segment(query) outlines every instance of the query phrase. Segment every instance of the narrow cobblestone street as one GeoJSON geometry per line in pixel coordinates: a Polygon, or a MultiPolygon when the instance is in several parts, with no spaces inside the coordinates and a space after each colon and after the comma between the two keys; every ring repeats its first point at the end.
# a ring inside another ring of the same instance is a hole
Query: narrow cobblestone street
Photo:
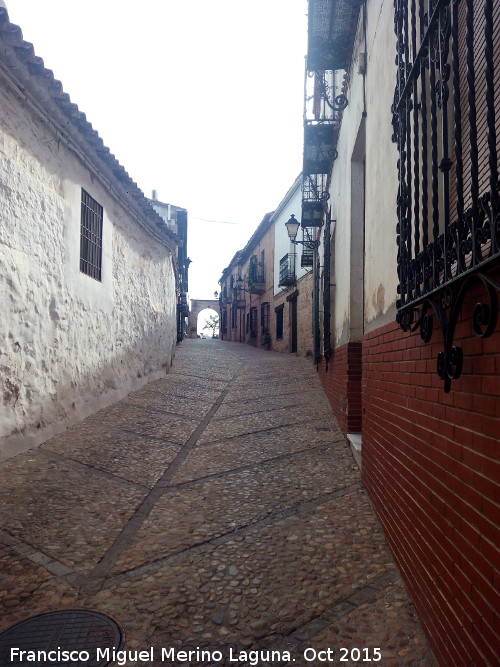
{"type": "Polygon", "coordinates": [[[0,632],[35,614],[62,609],[90,609],[112,617],[123,631],[122,650],[154,650],[154,662],[127,660],[126,665],[215,664],[195,659],[188,662],[161,660],[161,647],[221,649],[224,664],[286,664],[286,650],[296,666],[325,664],[346,665],[374,663],[388,667],[435,664],[362,483],[359,470],[338,427],[310,360],[213,340],[186,340],[178,347],[174,366],[164,378],[149,384],[35,449],[0,463],[0,632]],[[240,651],[279,649],[285,660],[246,659],[240,651]],[[319,652],[329,648],[336,654],[328,663],[319,652]]]}

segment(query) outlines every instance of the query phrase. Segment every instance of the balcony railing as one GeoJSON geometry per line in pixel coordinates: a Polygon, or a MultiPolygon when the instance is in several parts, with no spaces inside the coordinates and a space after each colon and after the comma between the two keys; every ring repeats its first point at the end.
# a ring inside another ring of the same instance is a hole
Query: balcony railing
{"type": "Polygon", "coordinates": [[[296,253],[287,253],[284,257],[280,259],[279,282],[279,286],[287,286],[295,284],[296,280],[295,269],[295,263],[296,253]]]}
{"type": "Polygon", "coordinates": [[[302,268],[306,268],[313,267],[314,254],[314,250],[309,248],[303,248],[301,258],[301,266],[302,268]]]}

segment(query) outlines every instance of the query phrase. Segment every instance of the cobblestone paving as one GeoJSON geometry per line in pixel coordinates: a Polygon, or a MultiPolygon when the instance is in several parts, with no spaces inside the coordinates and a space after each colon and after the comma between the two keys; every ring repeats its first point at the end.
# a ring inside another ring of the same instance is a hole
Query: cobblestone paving
{"type": "Polygon", "coordinates": [[[128,653],[113,665],[172,665],[366,665],[435,667],[434,661],[361,481],[359,471],[337,425],[310,361],[219,341],[187,340],[178,347],[174,365],[167,377],[149,384],[35,449],[0,463],[0,633],[17,622],[44,612],[65,609],[89,609],[111,616],[124,633],[121,649],[128,653]],[[190,658],[162,656],[162,651],[193,651],[190,658]],[[139,659],[135,651],[152,651],[154,660],[139,659]]]}

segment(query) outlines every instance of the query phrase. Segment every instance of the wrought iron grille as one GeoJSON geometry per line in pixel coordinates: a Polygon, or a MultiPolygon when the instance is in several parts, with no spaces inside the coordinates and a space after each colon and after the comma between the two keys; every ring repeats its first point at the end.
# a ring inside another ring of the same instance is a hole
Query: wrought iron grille
{"type": "Polygon", "coordinates": [[[270,332],[270,302],[265,302],[261,304],[261,334],[264,336],[270,332]]]}
{"type": "Polygon", "coordinates": [[[284,306],[283,304],[275,308],[276,324],[276,329],[275,334],[277,340],[283,340],[284,324],[284,306]]]}
{"type": "Polygon", "coordinates": [[[309,268],[313,266],[314,250],[315,249],[304,247],[302,251],[301,260],[301,267],[304,268],[309,268]]]}
{"type": "Polygon", "coordinates": [[[288,286],[294,284],[296,280],[295,271],[295,261],[296,253],[289,253],[280,259],[279,282],[279,286],[288,286]]]}
{"type": "Polygon", "coordinates": [[[81,203],[80,249],[80,271],[96,280],[101,281],[102,261],[102,241],[103,219],[103,207],[84,190],[82,188],[81,203]]]}
{"type": "Polygon", "coordinates": [[[257,337],[258,330],[257,319],[257,309],[256,307],[252,307],[250,308],[249,317],[249,322],[250,336],[253,338],[257,337]]]}
{"type": "Polygon", "coordinates": [[[264,265],[263,261],[258,262],[256,255],[253,255],[250,259],[248,276],[248,280],[249,284],[260,283],[264,283],[265,279],[264,272],[264,265]]]}
{"type": "Polygon", "coordinates": [[[393,107],[393,139],[398,145],[399,188],[397,201],[398,221],[397,227],[399,294],[397,320],[404,331],[420,328],[421,339],[426,343],[432,337],[433,311],[443,332],[444,348],[437,358],[437,370],[448,392],[452,379],[460,376],[462,368],[462,349],[453,343],[455,328],[464,298],[472,283],[483,282],[489,303],[480,303],[474,308],[473,331],[480,336],[490,336],[495,327],[498,307],[496,292],[500,287],[492,278],[492,270],[500,265],[500,229],[498,156],[500,135],[500,105],[498,97],[500,78],[499,30],[500,4],[495,0],[394,0],[397,43],[397,82],[393,107]]]}

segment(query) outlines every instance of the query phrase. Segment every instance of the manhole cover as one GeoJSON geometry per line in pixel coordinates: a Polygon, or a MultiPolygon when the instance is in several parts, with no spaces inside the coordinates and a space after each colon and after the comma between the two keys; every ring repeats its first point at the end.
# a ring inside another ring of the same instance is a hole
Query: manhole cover
{"type": "Polygon", "coordinates": [[[108,617],[95,612],[80,610],[65,610],[63,611],[47,613],[22,621],[0,634],[0,665],[12,665],[30,667],[60,666],[69,667],[103,667],[113,660],[113,649],[118,649],[121,641],[121,633],[116,623],[108,617]]]}

